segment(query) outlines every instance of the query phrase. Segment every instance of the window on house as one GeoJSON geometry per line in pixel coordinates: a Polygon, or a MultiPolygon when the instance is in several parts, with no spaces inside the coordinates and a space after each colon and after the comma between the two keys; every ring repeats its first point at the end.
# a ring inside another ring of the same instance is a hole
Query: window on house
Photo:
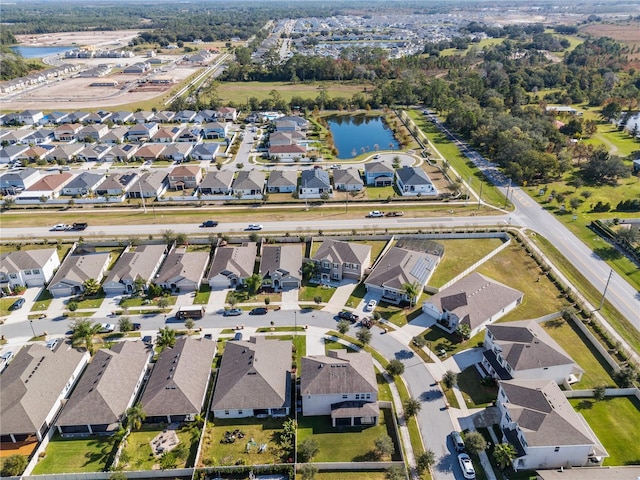
{"type": "Polygon", "coordinates": [[[360,394],[356,394],[355,397],[356,400],[359,400],[360,398],[360,394]]]}
{"type": "Polygon", "coordinates": [[[241,410],[238,411],[239,414],[243,414],[243,411],[241,410]]]}
{"type": "Polygon", "coordinates": [[[559,452],[560,448],[561,447],[557,446],[554,448],[554,452],[559,452]]]}
{"type": "Polygon", "coordinates": [[[15,274],[10,274],[9,277],[13,279],[16,279],[17,277],[17,275],[15,274]]]}
{"type": "Polygon", "coordinates": [[[348,395],[344,394],[342,396],[343,399],[347,399],[348,397],[348,395]]]}
{"type": "Polygon", "coordinates": [[[366,394],[366,399],[370,399],[371,398],[371,394],[366,394]]]}
{"type": "Polygon", "coordinates": [[[34,269],[33,271],[33,275],[34,274],[36,275],[41,273],[39,269],[34,269]]]}
{"type": "Polygon", "coordinates": [[[229,415],[229,410],[225,410],[224,413],[225,415],[229,415]]]}
{"type": "Polygon", "coordinates": [[[27,275],[31,275],[32,271],[30,270],[25,270],[25,274],[27,275]]]}

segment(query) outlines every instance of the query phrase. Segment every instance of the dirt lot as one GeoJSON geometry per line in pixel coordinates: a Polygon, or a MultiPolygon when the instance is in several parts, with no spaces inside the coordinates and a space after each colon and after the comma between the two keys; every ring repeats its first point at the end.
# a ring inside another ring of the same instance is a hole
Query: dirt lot
{"type": "Polygon", "coordinates": [[[65,32],[48,34],[32,35],[16,35],[17,40],[24,46],[87,46],[91,45],[96,46],[106,46],[111,44],[118,45],[126,44],[139,33],[137,30],[119,30],[117,31],[97,31],[65,32]]]}

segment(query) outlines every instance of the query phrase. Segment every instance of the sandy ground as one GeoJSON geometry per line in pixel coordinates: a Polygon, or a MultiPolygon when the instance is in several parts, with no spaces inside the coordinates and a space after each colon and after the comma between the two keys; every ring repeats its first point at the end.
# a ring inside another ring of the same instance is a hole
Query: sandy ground
{"type": "Polygon", "coordinates": [[[117,44],[126,44],[139,33],[137,30],[118,30],[114,31],[97,31],[67,32],[33,35],[17,35],[16,38],[23,46],[79,46],[77,47],[92,45],[96,46],[100,45],[117,44]]]}

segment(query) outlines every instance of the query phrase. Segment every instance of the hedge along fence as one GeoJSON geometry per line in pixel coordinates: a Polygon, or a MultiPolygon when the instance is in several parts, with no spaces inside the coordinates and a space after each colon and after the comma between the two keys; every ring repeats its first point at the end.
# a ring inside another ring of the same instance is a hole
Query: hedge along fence
{"type": "MultiPolygon", "coordinates": [[[[640,402],[640,389],[633,387],[635,388],[609,388],[605,389],[605,397],[622,397],[635,396],[640,402]]],[[[587,389],[583,390],[563,391],[565,398],[592,398],[595,396],[594,389],[587,389]]]]}
{"type": "Polygon", "coordinates": [[[600,220],[595,220],[590,223],[589,227],[595,232],[607,241],[623,250],[626,254],[630,256],[632,260],[639,264],[640,261],[640,248],[637,248],[630,244],[628,240],[618,235],[605,223],[600,220]]]}

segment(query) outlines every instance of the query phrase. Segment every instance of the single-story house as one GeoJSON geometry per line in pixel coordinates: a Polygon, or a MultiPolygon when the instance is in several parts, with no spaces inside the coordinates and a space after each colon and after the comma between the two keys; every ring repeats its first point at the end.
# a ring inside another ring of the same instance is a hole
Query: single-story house
{"type": "Polygon", "coordinates": [[[152,122],[155,116],[154,112],[150,111],[137,111],[139,112],[134,112],[133,117],[133,121],[137,122],[138,123],[145,123],[152,122]]]}
{"type": "Polygon", "coordinates": [[[28,144],[15,144],[13,145],[8,145],[4,147],[0,148],[0,163],[10,163],[14,161],[19,159],[24,152],[30,148],[28,144]]]}
{"type": "Polygon", "coordinates": [[[381,161],[377,162],[369,162],[364,165],[365,175],[365,184],[379,187],[384,186],[389,186],[393,185],[395,171],[393,167],[384,162],[381,161]]]}
{"type": "Polygon", "coordinates": [[[218,151],[221,144],[212,142],[205,143],[200,143],[194,146],[189,156],[193,159],[198,160],[208,160],[210,161],[215,160],[218,151]]]}
{"type": "Polygon", "coordinates": [[[128,130],[126,127],[115,127],[110,130],[103,136],[102,136],[100,140],[102,143],[113,144],[121,144],[127,138],[128,130]]]}
{"type": "Polygon", "coordinates": [[[20,285],[28,287],[43,286],[53,277],[55,271],[60,265],[59,257],[55,248],[11,251],[0,254],[0,288],[7,287],[11,289],[20,285]]]}
{"type": "Polygon", "coordinates": [[[181,131],[176,140],[178,142],[185,142],[196,143],[200,141],[202,137],[201,136],[201,128],[192,128],[190,129],[186,128],[181,131]]]}
{"type": "Polygon", "coordinates": [[[163,157],[179,162],[188,161],[190,154],[194,148],[194,144],[188,143],[173,143],[168,145],[163,152],[163,157]]]}
{"type": "Polygon", "coordinates": [[[448,287],[440,291],[424,302],[422,308],[423,313],[436,320],[436,325],[450,333],[455,331],[459,323],[469,325],[472,337],[488,324],[496,321],[521,303],[523,298],[523,293],[478,273],[474,272],[448,287]]]}
{"type": "Polygon", "coordinates": [[[245,171],[243,170],[238,172],[236,177],[232,184],[232,190],[234,195],[251,196],[262,195],[265,184],[265,179],[266,177],[264,172],[259,170],[253,170],[245,171]]]}
{"type": "Polygon", "coordinates": [[[89,114],[89,112],[85,111],[77,111],[70,113],[67,117],[71,122],[76,123],[83,123],[88,118],[89,114]]]}
{"type": "Polygon", "coordinates": [[[371,264],[371,246],[357,243],[325,239],[318,250],[311,259],[318,265],[318,274],[322,282],[341,281],[345,278],[361,280],[371,264]]]}
{"type": "Polygon", "coordinates": [[[133,198],[155,198],[162,195],[167,190],[167,173],[160,171],[152,171],[143,174],[128,191],[128,197],[133,198]]]}
{"type": "Polygon", "coordinates": [[[291,160],[300,159],[305,157],[307,151],[307,147],[303,145],[291,144],[293,145],[277,145],[269,147],[268,152],[270,158],[277,158],[281,160],[291,160]]]}
{"type": "Polygon", "coordinates": [[[159,129],[159,125],[156,123],[137,123],[129,128],[127,135],[128,141],[148,141],[157,133],[159,129]]]}
{"type": "Polygon", "coordinates": [[[277,292],[294,288],[300,288],[302,280],[302,249],[300,244],[284,244],[280,245],[263,245],[260,263],[260,274],[262,277],[262,285],[272,289],[277,292]]]}
{"type": "Polygon", "coordinates": [[[582,416],[576,412],[554,380],[512,380],[499,382],[499,388],[496,402],[501,416],[500,427],[502,434],[500,441],[509,443],[515,447],[517,453],[512,462],[514,470],[571,468],[599,463],[608,454],[596,436],[582,416]]]}
{"type": "Polygon", "coordinates": [[[175,116],[175,112],[171,111],[161,111],[159,112],[155,112],[154,116],[150,119],[153,121],[160,123],[167,123],[172,122],[175,116]]]}
{"type": "Polygon", "coordinates": [[[174,122],[186,123],[193,122],[194,119],[197,113],[197,112],[189,110],[183,110],[176,113],[173,119],[174,122]]]}
{"type": "Polygon", "coordinates": [[[425,171],[418,167],[405,166],[395,171],[396,181],[398,188],[403,196],[408,196],[429,195],[434,196],[439,194],[425,171]]]}
{"type": "Polygon", "coordinates": [[[126,162],[130,160],[134,157],[137,150],[138,150],[139,146],[134,144],[124,144],[120,145],[114,145],[103,157],[104,161],[111,161],[126,162]]]}
{"type": "Polygon", "coordinates": [[[136,157],[140,158],[146,161],[153,161],[158,159],[163,153],[166,147],[165,145],[159,144],[148,144],[139,148],[136,153],[136,157]]]}
{"type": "Polygon", "coordinates": [[[130,342],[118,342],[109,349],[100,349],[94,356],[69,397],[56,421],[55,425],[61,435],[110,434],[118,431],[128,408],[132,406],[141,386],[153,352],[147,345],[140,341],[130,342]]]}
{"type": "Polygon", "coordinates": [[[328,173],[324,170],[320,168],[313,168],[301,171],[301,177],[299,191],[299,198],[319,198],[324,194],[332,195],[332,189],[328,173]]]}
{"type": "Polygon", "coordinates": [[[124,194],[130,189],[138,175],[135,171],[130,173],[118,173],[110,175],[96,188],[95,193],[99,196],[118,196],[124,194]]]}
{"type": "Polygon", "coordinates": [[[187,336],[178,339],[173,347],[167,347],[161,352],[150,376],[141,399],[142,408],[146,414],[146,423],[166,423],[192,421],[202,411],[212,372],[211,367],[216,351],[216,342],[205,339],[195,339],[187,336]]]}
{"type": "Polygon", "coordinates": [[[28,443],[41,441],[50,427],[62,405],[63,400],[69,395],[90,357],[86,349],[74,349],[66,342],[60,341],[53,350],[39,343],[32,344],[22,347],[2,374],[2,395],[0,395],[0,442],[14,443],[23,442],[28,443]]]}
{"type": "Polygon", "coordinates": [[[488,325],[485,332],[483,357],[481,363],[481,370],[497,380],[537,380],[546,379],[555,381],[559,386],[579,382],[584,372],[569,355],[535,320],[524,320],[498,324],[488,325]]]}
{"type": "Polygon", "coordinates": [[[167,127],[161,128],[155,133],[151,139],[152,142],[157,143],[171,143],[176,142],[183,128],[179,126],[174,126],[172,127],[167,127]]]}
{"type": "Polygon", "coordinates": [[[4,173],[0,177],[0,191],[5,195],[14,195],[24,190],[32,185],[41,178],[40,170],[28,167],[23,169],[4,173]]]}
{"type": "Polygon", "coordinates": [[[104,160],[106,154],[113,148],[109,145],[99,144],[89,145],[82,149],[77,155],[78,160],[83,161],[91,161],[96,162],[104,160]]]}
{"type": "Polygon", "coordinates": [[[161,267],[154,279],[154,283],[172,291],[181,293],[197,291],[200,287],[204,273],[208,263],[209,257],[209,253],[204,251],[189,251],[185,248],[177,248],[168,254],[161,267]]]}
{"type": "Polygon", "coordinates": [[[181,190],[189,188],[196,188],[203,178],[202,170],[199,165],[181,165],[174,167],[168,176],[169,186],[172,189],[176,189],[181,190]]]}
{"type": "Polygon", "coordinates": [[[256,242],[247,242],[237,246],[225,246],[216,248],[213,257],[209,271],[209,284],[212,289],[234,288],[244,283],[253,273],[256,256],[256,242]]]}
{"type": "Polygon", "coordinates": [[[128,111],[117,111],[119,112],[114,112],[109,119],[112,122],[116,124],[122,124],[133,121],[133,113],[128,111]]]}
{"type": "Polygon", "coordinates": [[[347,169],[336,169],[333,171],[334,189],[342,191],[360,191],[364,188],[364,183],[357,168],[349,168],[347,169]]]}
{"type": "Polygon", "coordinates": [[[160,267],[167,252],[167,246],[163,244],[159,245],[142,245],[135,247],[128,246],[120,256],[115,264],[108,274],[103,284],[104,291],[108,294],[131,294],[136,292],[138,288],[137,282],[141,283],[142,288],[146,288],[151,280],[153,280],[160,267]]]}
{"type": "Polygon", "coordinates": [[[99,283],[102,279],[106,270],[109,265],[111,256],[109,252],[81,253],[74,253],[66,257],[49,284],[47,288],[53,297],[57,298],[81,294],[84,290],[84,283],[91,278],[99,283]]]}
{"type": "Polygon", "coordinates": [[[106,176],[104,173],[93,173],[85,171],[76,176],[62,188],[62,192],[64,195],[79,196],[84,196],[94,192],[99,185],[105,180],[106,176]]]}
{"type": "Polygon", "coordinates": [[[41,197],[45,197],[49,199],[56,198],[61,194],[63,187],[75,176],[72,174],[67,172],[63,172],[44,176],[22,192],[17,198],[22,199],[40,199],[41,197]]]}
{"type": "Polygon", "coordinates": [[[203,195],[226,195],[231,194],[232,190],[231,185],[234,179],[234,172],[230,170],[220,170],[218,171],[211,171],[206,174],[200,183],[199,188],[203,195]]]}
{"type": "Polygon", "coordinates": [[[58,161],[68,162],[74,160],[77,156],[83,149],[85,145],[78,143],[68,144],[59,145],[54,148],[47,153],[44,157],[50,162],[60,162],[58,161]]]}
{"type": "Polygon", "coordinates": [[[33,146],[24,151],[18,158],[19,160],[36,161],[40,159],[44,159],[49,151],[41,146],[33,146]]]}
{"type": "Polygon", "coordinates": [[[292,385],[291,368],[292,342],[288,340],[268,340],[265,336],[251,337],[249,341],[230,341],[226,343],[218,373],[211,406],[211,410],[215,418],[233,418],[273,416],[282,417],[289,414],[291,403],[291,389],[292,385]]]}
{"type": "Polygon", "coordinates": [[[298,172],[293,170],[274,170],[270,172],[267,182],[267,193],[293,193],[297,190],[298,172]]]}
{"type": "Polygon", "coordinates": [[[378,425],[379,409],[377,402],[378,388],[371,354],[364,351],[349,353],[345,350],[329,350],[326,355],[316,355],[303,357],[301,367],[302,374],[300,380],[300,395],[302,402],[303,416],[331,416],[332,427],[369,426],[378,425]]]}

